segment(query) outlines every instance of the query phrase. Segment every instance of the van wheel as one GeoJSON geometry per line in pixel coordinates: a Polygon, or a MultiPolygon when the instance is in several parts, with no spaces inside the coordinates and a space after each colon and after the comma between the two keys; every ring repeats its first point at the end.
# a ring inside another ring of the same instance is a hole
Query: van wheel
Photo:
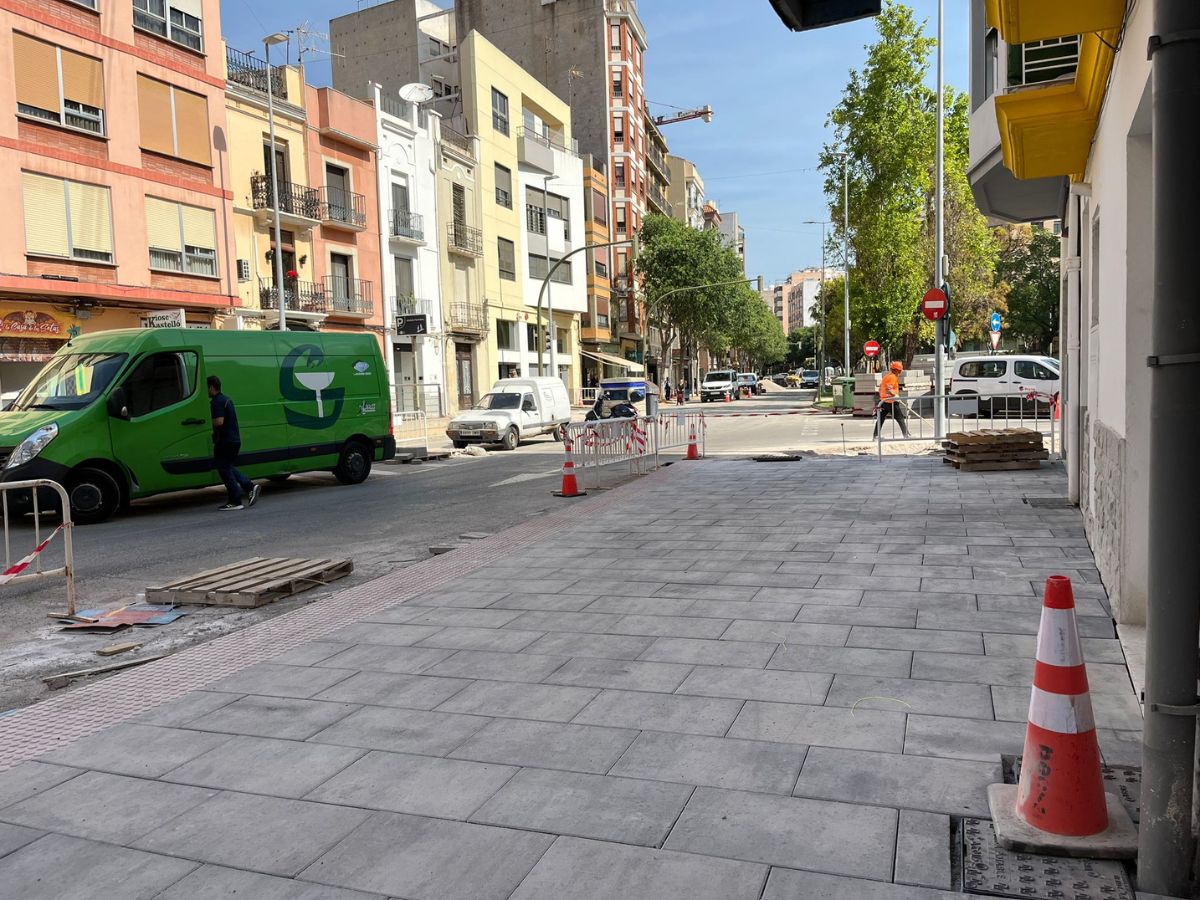
{"type": "Polygon", "coordinates": [[[563,433],[560,427],[556,426],[550,433],[552,437],[555,442],[563,442],[563,433]]]}
{"type": "Polygon", "coordinates": [[[118,484],[112,476],[103,470],[94,468],[80,468],[73,471],[67,480],[66,486],[71,508],[72,521],[81,524],[95,524],[109,519],[121,504],[121,492],[118,484]]]}
{"type": "Polygon", "coordinates": [[[455,449],[463,449],[467,447],[468,443],[467,441],[459,440],[453,440],[452,444],[455,449]]]}
{"type": "Polygon", "coordinates": [[[512,451],[516,449],[519,443],[519,435],[516,427],[510,427],[505,433],[500,443],[502,449],[508,451],[512,451]]]}
{"type": "Polygon", "coordinates": [[[353,442],[346,445],[342,451],[337,466],[333,469],[333,473],[339,482],[347,485],[363,483],[370,474],[372,461],[369,449],[361,443],[353,442]]]}

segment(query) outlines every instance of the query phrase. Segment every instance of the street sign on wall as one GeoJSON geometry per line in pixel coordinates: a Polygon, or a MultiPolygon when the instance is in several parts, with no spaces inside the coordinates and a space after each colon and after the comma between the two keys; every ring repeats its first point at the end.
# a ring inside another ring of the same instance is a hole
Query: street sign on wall
{"type": "Polygon", "coordinates": [[[397,333],[405,335],[423,335],[428,333],[427,316],[423,314],[397,315],[397,333]]]}
{"type": "Polygon", "coordinates": [[[923,314],[927,319],[934,320],[942,319],[946,314],[948,307],[948,302],[945,294],[940,288],[933,288],[924,295],[921,306],[923,314]]]}
{"type": "Polygon", "coordinates": [[[866,357],[873,359],[879,356],[881,350],[881,346],[877,341],[869,340],[863,346],[863,352],[866,357]]]}
{"type": "Polygon", "coordinates": [[[180,328],[187,327],[185,312],[182,308],[157,311],[151,311],[144,313],[141,317],[142,328],[180,328]]]}

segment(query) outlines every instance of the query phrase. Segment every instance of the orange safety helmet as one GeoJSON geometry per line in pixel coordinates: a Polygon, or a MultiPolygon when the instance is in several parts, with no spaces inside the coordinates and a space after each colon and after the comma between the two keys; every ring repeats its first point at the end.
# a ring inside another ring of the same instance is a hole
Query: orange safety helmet
{"type": "Polygon", "coordinates": [[[893,361],[890,367],[891,371],[898,373],[903,371],[903,364],[899,361],[893,361]]]}

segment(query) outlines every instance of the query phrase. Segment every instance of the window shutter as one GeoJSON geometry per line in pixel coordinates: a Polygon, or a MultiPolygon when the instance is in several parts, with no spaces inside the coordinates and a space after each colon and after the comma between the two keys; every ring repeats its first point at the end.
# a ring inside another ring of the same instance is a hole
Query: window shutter
{"type": "Polygon", "coordinates": [[[147,240],[150,247],[163,250],[181,252],[182,250],[179,211],[179,204],[152,197],[145,197],[145,203],[147,226],[147,240]]]}
{"type": "Polygon", "coordinates": [[[211,160],[211,139],[208,126],[208,111],[205,97],[174,87],[175,117],[179,157],[207,165],[211,160]]]}
{"type": "Polygon", "coordinates": [[[26,253],[65,257],[70,256],[67,233],[65,184],[62,180],[24,172],[22,178],[26,244],[26,253]]]}
{"type": "Polygon", "coordinates": [[[215,230],[215,216],[213,210],[192,206],[182,205],[184,244],[191,246],[215,251],[216,247],[215,230]]]}
{"type": "Polygon", "coordinates": [[[61,55],[64,98],[98,108],[104,109],[103,69],[100,60],[85,56],[63,48],[61,55]]]}
{"type": "Polygon", "coordinates": [[[140,144],[143,149],[171,156],[175,155],[171,105],[170,88],[167,84],[138,75],[138,92],[140,131],[140,144]]]}
{"type": "Polygon", "coordinates": [[[68,192],[71,228],[72,246],[74,251],[89,251],[106,254],[111,257],[113,250],[109,189],[105,187],[68,181],[68,192]]]}
{"type": "Polygon", "coordinates": [[[201,0],[171,0],[171,7],[201,19],[203,18],[202,5],[201,0]]]}
{"type": "Polygon", "coordinates": [[[13,33],[14,65],[18,103],[58,113],[61,109],[58,74],[57,53],[55,46],[18,33],[13,33]]]}

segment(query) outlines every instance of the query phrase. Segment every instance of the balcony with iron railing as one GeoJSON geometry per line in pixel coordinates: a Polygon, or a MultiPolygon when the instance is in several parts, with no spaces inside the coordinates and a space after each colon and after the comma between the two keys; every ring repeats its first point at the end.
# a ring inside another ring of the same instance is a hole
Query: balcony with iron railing
{"type": "Polygon", "coordinates": [[[648,141],[647,144],[647,159],[666,183],[669,184],[671,179],[670,174],[669,167],[664,154],[656,145],[648,141]]]}
{"type": "Polygon", "coordinates": [[[409,294],[403,294],[392,298],[396,316],[417,315],[426,315],[432,323],[435,306],[431,300],[418,298],[409,294]]]}
{"type": "MultiPolygon", "coordinates": [[[[308,227],[321,220],[322,204],[320,193],[316,190],[307,186],[288,182],[281,182],[278,203],[281,221],[308,227]]],[[[270,176],[255,172],[251,179],[251,191],[253,207],[257,213],[269,216],[275,207],[275,199],[270,176]]]]}
{"type": "Polygon", "coordinates": [[[520,162],[537,168],[543,172],[555,172],[555,152],[578,155],[578,142],[572,139],[569,146],[562,135],[553,133],[543,133],[520,125],[516,130],[518,157],[520,162]]]}
{"type": "Polygon", "coordinates": [[[451,331],[479,333],[488,331],[486,310],[482,304],[468,301],[452,301],[446,305],[447,320],[451,331]]]}
{"type": "MultiPolygon", "coordinates": [[[[327,301],[325,285],[289,278],[285,278],[283,296],[288,312],[300,312],[316,314],[323,314],[327,312],[327,301]]],[[[279,294],[273,278],[259,278],[259,299],[261,308],[267,310],[279,310],[279,294]]]]}
{"type": "MultiPolygon", "coordinates": [[[[248,53],[228,47],[226,49],[227,81],[252,90],[265,94],[268,88],[267,64],[248,53]]],[[[287,83],[283,67],[271,67],[270,84],[272,95],[281,100],[287,100],[287,83]]]]}
{"type": "Polygon", "coordinates": [[[324,286],[328,313],[337,315],[370,316],[373,311],[373,283],[366,280],[340,275],[325,275],[324,286]]]}
{"type": "Polygon", "coordinates": [[[320,189],[321,202],[320,207],[321,220],[325,225],[355,231],[364,231],[367,225],[366,200],[364,195],[333,186],[326,185],[320,189]]]}
{"type": "Polygon", "coordinates": [[[442,143],[460,154],[473,161],[475,160],[475,140],[445,124],[442,124],[440,130],[442,143]]]}
{"type": "Polygon", "coordinates": [[[1080,40],[1078,35],[1008,46],[1007,86],[1010,91],[1057,82],[1073,81],[1080,59],[1080,40]]]}
{"type": "Polygon", "coordinates": [[[424,234],[423,217],[419,214],[403,209],[390,210],[388,215],[389,231],[389,236],[394,239],[420,242],[424,241],[424,234]]]}
{"type": "Polygon", "coordinates": [[[465,256],[478,257],[483,256],[483,246],[481,229],[457,222],[447,223],[447,244],[448,250],[465,256]]]}
{"type": "Polygon", "coordinates": [[[646,200],[655,212],[664,215],[670,215],[670,206],[665,194],[655,183],[649,181],[646,192],[646,200]]]}

